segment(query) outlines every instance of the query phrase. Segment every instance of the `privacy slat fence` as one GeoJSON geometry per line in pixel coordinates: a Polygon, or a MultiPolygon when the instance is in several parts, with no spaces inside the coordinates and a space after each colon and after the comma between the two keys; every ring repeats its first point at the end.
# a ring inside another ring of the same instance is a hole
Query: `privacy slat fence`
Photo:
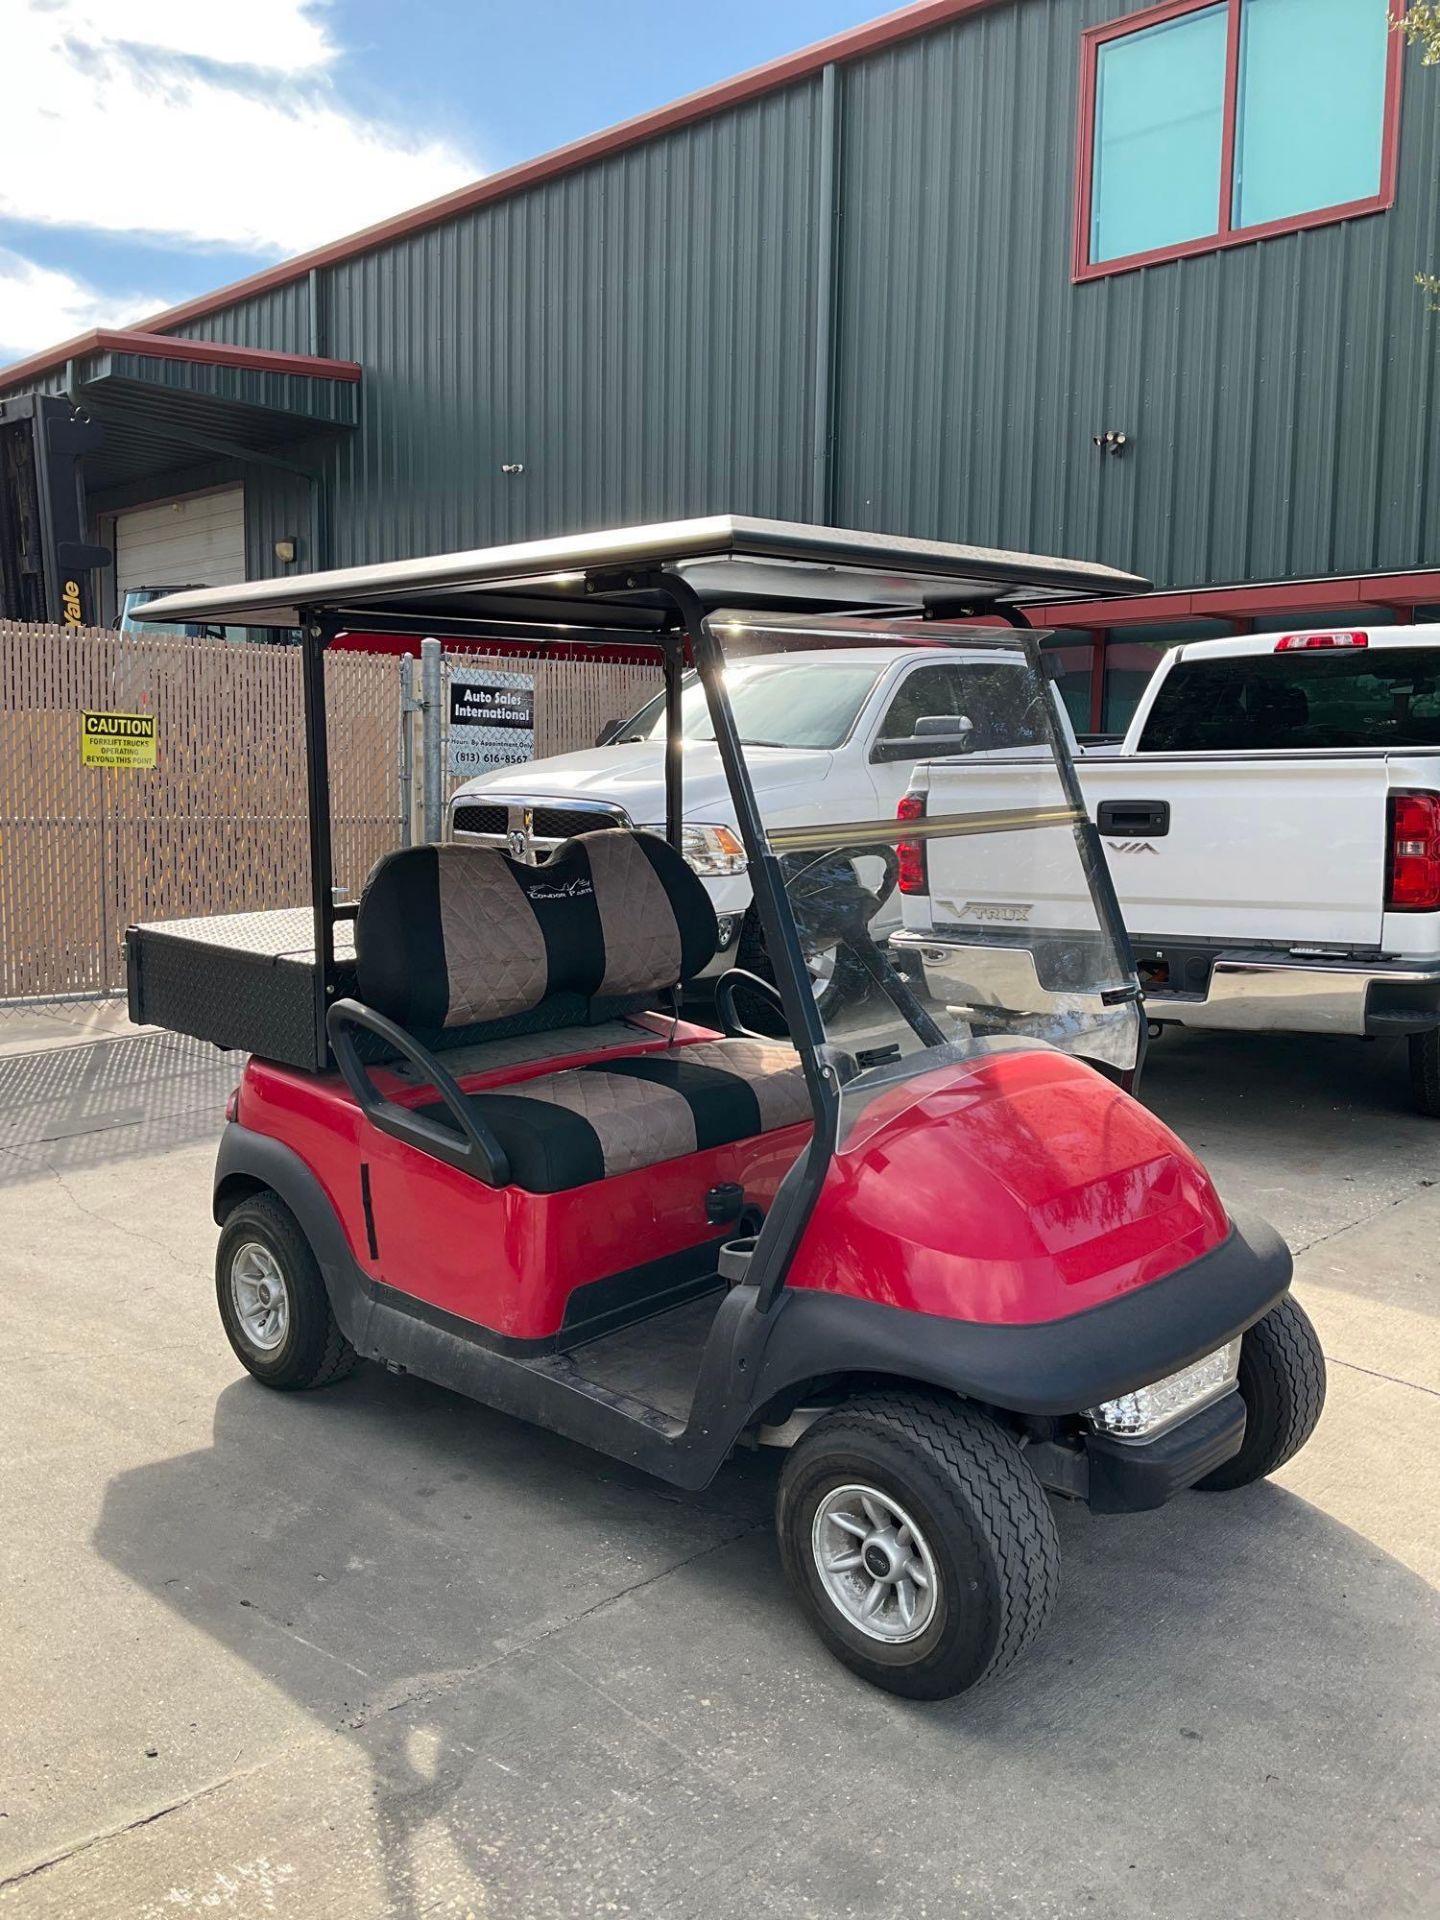
{"type": "MultiPolygon", "coordinates": [[[[0,1004],[119,993],[124,987],[124,932],[132,922],[299,904],[309,897],[300,660],[296,649],[0,622],[0,1004]],[[87,768],[81,758],[81,714],[86,710],[154,713],[158,725],[155,769],[87,768]]],[[[406,806],[401,781],[404,728],[401,663],[395,655],[336,651],[326,660],[336,881],[357,891],[377,857],[404,841],[406,806]]],[[[537,753],[589,745],[605,720],[628,713],[659,687],[658,675],[633,668],[535,663],[537,753]]]]}

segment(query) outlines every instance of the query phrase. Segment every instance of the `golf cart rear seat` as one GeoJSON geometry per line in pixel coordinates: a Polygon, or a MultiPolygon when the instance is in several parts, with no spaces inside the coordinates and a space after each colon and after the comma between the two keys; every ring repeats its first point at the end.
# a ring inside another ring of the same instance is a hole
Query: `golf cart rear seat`
{"type": "Polygon", "coordinates": [[[747,1038],[718,1039],[626,1054],[473,1092],[463,1091],[437,1056],[446,1036],[574,1000],[639,1004],[671,994],[709,964],[718,938],[709,894],[682,857],[657,835],[610,831],[572,838],[538,868],[512,861],[498,850],[452,845],[418,847],[391,854],[377,865],[362,895],[355,926],[359,999],[338,1001],[328,1017],[333,1047],[349,1088],[377,1126],[494,1184],[551,1194],[809,1120],[812,1111],[798,1058],[790,1046],[747,1038]],[[441,1097],[407,1108],[382,1097],[362,1063],[353,1040],[357,1030],[397,1052],[441,1097]]]}

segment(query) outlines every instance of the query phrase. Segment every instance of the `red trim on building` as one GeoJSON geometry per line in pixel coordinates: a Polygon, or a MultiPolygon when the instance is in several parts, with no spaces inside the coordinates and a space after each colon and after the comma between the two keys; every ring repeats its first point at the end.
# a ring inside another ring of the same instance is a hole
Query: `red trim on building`
{"type": "MultiPolygon", "coordinates": [[[[349,260],[467,212],[758,97],[816,75],[828,64],[855,59],[961,18],[1014,0],[918,0],[913,4],[626,121],[489,176],[452,193],[151,317],[143,325],[148,332],[181,325],[305,277],[308,272],[349,260]]],[[[85,349],[84,335],[0,372],[0,387],[54,368],[85,349]]]]}
{"type": "Polygon", "coordinates": [[[126,353],[137,356],[182,360],[268,372],[326,378],[346,383],[359,382],[362,370],[358,363],[178,338],[146,331],[96,329],[68,343],[63,349],[45,352],[0,371],[0,386],[7,386],[41,374],[68,360],[103,352],[126,353]]]}
{"type": "Polygon", "coordinates": [[[1106,601],[1032,605],[1028,610],[1037,629],[1095,630],[1100,616],[1106,631],[1129,626],[1177,623],[1188,619],[1209,620],[1246,619],[1265,612],[1315,612],[1371,606],[1409,610],[1421,603],[1440,605],[1440,573],[1440,569],[1408,573],[1337,577],[1306,581],[1204,588],[1106,601]]]}
{"type": "Polygon", "coordinates": [[[1086,29],[1081,36],[1079,98],[1072,243],[1072,280],[1079,283],[1147,266],[1195,256],[1388,210],[1394,204],[1398,171],[1400,108],[1404,66],[1404,40],[1392,27],[1406,12],[1406,0],[1389,0],[1392,28],[1387,57],[1386,86],[1381,138],[1381,179],[1375,196],[1239,229],[1232,224],[1234,161],[1239,74],[1241,0],[1223,0],[1229,7],[1218,222],[1215,234],[1095,264],[1089,260],[1098,52],[1103,44],[1216,4],[1218,0],[1168,0],[1163,4],[1086,29]]]}

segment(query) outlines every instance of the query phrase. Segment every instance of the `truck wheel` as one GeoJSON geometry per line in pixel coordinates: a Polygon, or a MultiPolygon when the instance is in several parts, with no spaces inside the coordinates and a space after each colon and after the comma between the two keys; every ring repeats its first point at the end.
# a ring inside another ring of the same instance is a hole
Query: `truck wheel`
{"type": "Polygon", "coordinates": [[[1427,1116],[1440,1118],[1440,1029],[1432,1029],[1409,1037],[1409,1060],[1412,1096],[1417,1109],[1427,1116]]]}
{"type": "Polygon", "coordinates": [[[867,1394],[815,1423],[788,1456],[779,1486],[776,1521],[784,1570],[803,1610],[832,1653],[864,1679],[892,1692],[919,1700],[954,1696],[1010,1665],[1046,1623],[1059,1589],[1059,1544],[1047,1496],[1015,1446],[994,1422],[957,1402],[915,1394],[867,1394]]]}
{"type": "Polygon", "coordinates": [[[219,1311],[228,1339],[239,1360],[256,1379],[275,1389],[293,1391],[327,1385],[346,1376],[354,1366],[357,1356],[335,1321],[315,1257],[293,1214],[273,1193],[261,1193],[241,1202],[226,1216],[217,1250],[216,1279],[219,1311]]]}
{"type": "Polygon", "coordinates": [[[1249,1485],[1273,1473],[1301,1449],[1317,1424],[1324,1404],[1326,1376],[1323,1354],[1312,1324],[1298,1303],[1288,1294],[1243,1336],[1237,1385],[1246,1408],[1246,1434],[1238,1453],[1196,1484],[1200,1491],[1226,1491],[1249,1485]]]}
{"type": "MultiPolygon", "coordinates": [[[[806,957],[807,965],[821,1021],[830,1019],[840,1008],[862,997],[869,989],[868,975],[847,949],[838,945],[806,957]]],[[[773,983],[774,971],[754,907],[747,910],[736,949],[736,965],[773,983]]],[[[784,1033],[784,1021],[774,1008],[754,997],[745,1006],[746,1017],[759,1031],[784,1033]]]]}

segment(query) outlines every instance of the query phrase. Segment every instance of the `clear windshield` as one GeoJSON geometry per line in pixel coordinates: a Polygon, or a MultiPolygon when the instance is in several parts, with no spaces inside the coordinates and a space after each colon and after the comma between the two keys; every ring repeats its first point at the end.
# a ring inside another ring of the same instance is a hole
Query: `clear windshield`
{"type": "MultiPolygon", "coordinates": [[[[875,667],[832,659],[824,662],[822,672],[815,672],[813,655],[798,661],[775,658],[731,664],[726,673],[727,688],[741,739],[748,745],[803,749],[833,749],[844,743],[877,676],[875,667]]],[[[687,740],[713,740],[712,721],[697,677],[689,675],[682,696],[682,731],[687,740]]],[[[665,739],[664,697],[662,693],[643,708],[615,734],[615,742],[665,739]]]]}
{"type": "MultiPolygon", "coordinates": [[[[809,635],[815,651],[786,665],[790,701],[800,701],[807,671],[820,681],[836,672],[837,642],[893,649],[877,699],[866,711],[842,772],[819,785],[768,780],[763,753],[743,747],[763,829],[780,866],[827,1044],[839,1055],[848,1114],[894,1080],[1015,1047],[1060,1049],[1121,1073],[1137,1065],[1141,1028],[1135,985],[1094,834],[1080,805],[1054,689],[1032,635],[926,626],[922,645],[897,640],[897,629],[857,634],[847,627],[809,635]]],[[[725,650],[803,645],[797,628],[762,629],[717,617],[711,627],[725,650]]]]}

